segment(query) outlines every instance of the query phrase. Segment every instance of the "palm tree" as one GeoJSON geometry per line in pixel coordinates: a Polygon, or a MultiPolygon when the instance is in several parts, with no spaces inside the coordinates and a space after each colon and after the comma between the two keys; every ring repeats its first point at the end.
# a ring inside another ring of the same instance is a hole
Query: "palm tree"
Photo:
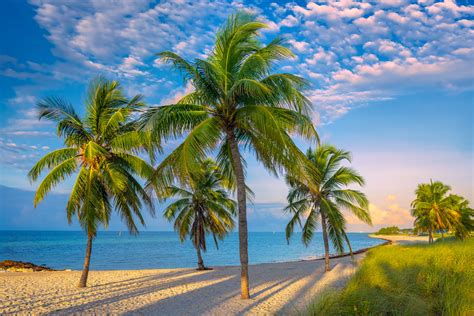
{"type": "Polygon", "coordinates": [[[416,198],[411,204],[412,208],[411,212],[415,219],[414,225],[417,231],[427,231],[429,235],[429,243],[434,242],[433,234],[436,230],[453,229],[457,224],[460,217],[458,208],[452,195],[447,195],[451,188],[439,181],[430,181],[430,183],[423,184],[419,184],[415,192],[416,198]]]}
{"type": "Polygon", "coordinates": [[[454,205],[454,209],[456,209],[459,213],[459,221],[455,224],[453,229],[455,237],[462,240],[469,238],[474,230],[474,209],[469,207],[469,201],[462,197],[457,195],[450,195],[454,205]]]}
{"type": "Polygon", "coordinates": [[[372,224],[368,208],[368,201],[364,193],[357,190],[345,188],[353,184],[363,185],[365,180],[353,169],[340,165],[343,161],[350,162],[351,157],[349,152],[337,149],[329,145],[322,145],[315,150],[309,149],[306,154],[310,162],[319,172],[313,175],[313,182],[317,188],[316,191],[297,175],[288,174],[286,180],[290,188],[288,196],[288,206],[284,209],[293,215],[286,228],[286,237],[288,241],[293,233],[296,223],[302,228],[302,242],[308,246],[319,223],[321,223],[325,252],[325,270],[330,271],[329,252],[329,238],[337,251],[341,253],[344,251],[344,241],[352,254],[350,243],[345,231],[345,219],[341,209],[348,210],[365,223],[372,224]]]}
{"type": "Polygon", "coordinates": [[[156,139],[182,136],[189,132],[186,138],[162,163],[157,170],[155,181],[172,181],[174,176],[185,182],[192,172],[199,169],[199,160],[217,150],[217,163],[224,174],[235,183],[237,191],[239,240],[241,271],[241,298],[249,298],[248,273],[248,242],[246,208],[247,199],[244,168],[245,164],[241,154],[243,149],[251,150],[268,170],[275,174],[284,169],[297,168],[305,158],[290,138],[291,133],[314,139],[317,135],[310,118],[310,102],[301,92],[308,84],[303,78],[287,73],[271,73],[278,61],[294,56],[281,39],[275,39],[267,45],[262,45],[257,37],[259,31],[268,26],[241,12],[230,17],[225,25],[218,31],[214,47],[206,59],[197,59],[189,61],[174,53],[169,51],[158,54],[162,61],[171,63],[184,74],[185,78],[195,90],[184,96],[175,104],[151,108],[143,117],[143,128],[149,128],[156,139]]]}
{"type": "Polygon", "coordinates": [[[234,225],[233,217],[236,213],[236,203],[228,195],[224,189],[227,186],[228,182],[215,164],[211,159],[207,159],[202,164],[202,168],[201,172],[194,174],[188,187],[182,188],[178,186],[170,186],[166,188],[163,198],[178,198],[175,202],[171,203],[164,211],[164,217],[169,221],[174,221],[174,228],[179,234],[180,240],[183,241],[189,236],[197,252],[198,264],[198,270],[206,270],[201,254],[201,250],[206,251],[206,234],[212,234],[216,247],[218,247],[217,239],[222,240],[226,234],[233,229],[234,225]]]}
{"type": "Polygon", "coordinates": [[[153,151],[157,146],[150,143],[150,137],[146,133],[137,131],[137,123],[130,120],[133,113],[143,107],[140,94],[130,99],[126,98],[118,82],[98,78],[91,82],[88,92],[85,117],[81,119],[70,104],[60,98],[52,97],[45,98],[38,103],[39,119],[46,119],[56,123],[58,136],[64,138],[65,147],[48,153],[35,164],[27,176],[35,182],[46,168],[50,170],[38,187],[34,199],[35,208],[53,188],[68,177],[75,175],[76,177],[66,208],[68,222],[72,223],[72,217],[76,215],[81,226],[87,234],[87,248],[81,277],[78,287],[86,287],[93,241],[100,225],[108,226],[112,211],[116,210],[132,234],[138,233],[136,218],[144,226],[144,220],[140,210],[143,205],[147,206],[152,215],[154,211],[151,199],[137,178],[148,179],[153,173],[153,167],[136,155],[145,144],[153,151]]]}

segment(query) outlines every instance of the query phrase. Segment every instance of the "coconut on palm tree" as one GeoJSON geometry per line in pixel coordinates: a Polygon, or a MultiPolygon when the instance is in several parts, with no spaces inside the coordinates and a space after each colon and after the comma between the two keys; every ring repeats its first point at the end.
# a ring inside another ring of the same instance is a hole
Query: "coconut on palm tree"
{"type": "Polygon", "coordinates": [[[205,59],[196,59],[189,61],[171,51],[158,54],[162,61],[171,63],[181,71],[194,90],[183,97],[175,104],[151,108],[143,117],[143,127],[150,130],[156,139],[187,135],[185,139],[162,163],[157,170],[155,181],[172,181],[175,176],[185,183],[191,174],[200,168],[199,161],[211,153],[217,152],[217,163],[224,174],[235,184],[237,192],[239,241],[241,270],[241,298],[249,298],[248,263],[248,241],[246,207],[245,162],[242,156],[242,151],[247,150],[254,153],[257,159],[269,170],[275,174],[284,169],[298,169],[305,157],[292,141],[290,134],[297,134],[313,139],[318,136],[308,115],[310,111],[310,102],[301,91],[308,85],[305,80],[293,74],[272,72],[277,62],[293,56],[292,52],[283,45],[283,40],[277,38],[264,46],[258,39],[259,32],[267,26],[248,15],[240,13],[230,17],[225,25],[218,31],[214,47],[205,59]]]}
{"type": "Polygon", "coordinates": [[[152,201],[138,179],[148,179],[153,173],[153,168],[143,159],[134,155],[147,145],[151,153],[156,145],[151,144],[149,135],[141,131],[137,131],[137,123],[131,120],[133,113],[144,106],[139,95],[130,99],[125,96],[118,82],[99,78],[91,82],[86,102],[85,118],[81,118],[70,104],[60,98],[50,97],[41,100],[38,105],[40,119],[46,119],[56,123],[58,136],[63,138],[65,147],[48,153],[35,164],[28,174],[32,181],[36,181],[45,169],[49,170],[37,189],[34,199],[35,207],[57,185],[69,177],[75,176],[75,181],[66,206],[67,219],[71,224],[73,216],[77,217],[79,223],[87,235],[87,249],[82,273],[78,287],[86,287],[93,241],[100,226],[107,228],[111,215],[114,210],[118,213],[132,234],[138,233],[136,222],[145,223],[140,209],[145,205],[153,215],[152,201]]]}
{"type": "Polygon", "coordinates": [[[181,242],[189,237],[196,249],[198,261],[198,270],[206,270],[201,254],[201,250],[206,252],[206,235],[212,235],[216,247],[218,247],[218,240],[223,240],[227,233],[233,229],[234,225],[233,217],[236,213],[236,202],[230,198],[225,190],[229,182],[220,171],[215,162],[210,159],[206,159],[202,164],[202,169],[193,175],[190,182],[186,187],[182,187],[174,185],[165,188],[162,198],[166,199],[171,198],[177,199],[164,210],[164,217],[170,221],[174,221],[174,229],[178,232],[181,242]]]}
{"type": "Polygon", "coordinates": [[[415,219],[415,223],[414,224],[417,231],[428,232],[430,244],[434,241],[433,234],[436,230],[451,230],[458,225],[460,218],[458,201],[451,195],[447,195],[451,188],[439,181],[429,181],[431,183],[419,184],[415,192],[416,198],[411,204],[412,208],[411,212],[415,219]]]}
{"type": "Polygon", "coordinates": [[[318,172],[312,174],[312,181],[317,190],[310,186],[297,175],[287,174],[286,180],[290,188],[287,198],[289,203],[285,209],[292,216],[286,228],[286,238],[289,240],[295,229],[295,225],[300,224],[302,231],[302,240],[305,245],[309,244],[319,224],[321,225],[325,251],[325,270],[330,271],[329,252],[329,239],[337,251],[341,253],[344,251],[344,244],[346,242],[352,254],[350,243],[345,231],[346,221],[343,214],[343,209],[351,212],[358,218],[366,223],[371,224],[371,220],[368,208],[368,201],[364,193],[347,187],[355,184],[364,185],[364,179],[354,170],[346,166],[341,166],[341,162],[351,162],[351,157],[349,152],[337,149],[329,145],[322,145],[315,150],[309,149],[306,154],[310,163],[318,172]]]}

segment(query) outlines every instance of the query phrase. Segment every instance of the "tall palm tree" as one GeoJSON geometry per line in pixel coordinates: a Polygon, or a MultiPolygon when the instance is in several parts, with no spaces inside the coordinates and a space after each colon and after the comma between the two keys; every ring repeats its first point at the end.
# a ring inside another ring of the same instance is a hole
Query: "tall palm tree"
{"type": "Polygon", "coordinates": [[[187,187],[183,188],[178,186],[170,186],[166,188],[163,198],[178,198],[175,202],[171,203],[164,211],[164,217],[170,221],[174,221],[174,227],[178,234],[182,242],[189,236],[197,252],[198,264],[198,270],[206,270],[201,254],[201,250],[206,251],[206,234],[212,234],[216,247],[218,247],[218,239],[222,240],[228,232],[232,230],[234,226],[234,222],[233,217],[236,213],[236,203],[229,197],[225,190],[228,182],[215,164],[211,159],[207,159],[202,164],[201,172],[196,173],[192,176],[192,180],[187,187]]]}
{"type": "Polygon", "coordinates": [[[276,174],[284,169],[297,168],[305,158],[292,141],[290,133],[298,134],[313,139],[318,136],[309,117],[310,109],[310,101],[300,92],[308,85],[305,80],[295,75],[287,73],[272,73],[275,65],[278,61],[294,56],[290,50],[284,46],[282,39],[275,39],[267,45],[261,44],[257,37],[259,30],[268,27],[247,14],[239,13],[230,17],[225,25],[218,31],[214,47],[206,59],[197,59],[189,61],[174,53],[169,51],[158,54],[162,61],[171,63],[184,74],[185,79],[192,85],[194,91],[184,96],[175,104],[152,108],[142,117],[144,128],[150,128],[155,138],[178,137],[189,133],[186,138],[162,163],[157,170],[156,179],[171,181],[175,175],[182,181],[186,181],[192,171],[199,169],[199,160],[217,150],[217,162],[220,168],[236,185],[237,192],[239,240],[241,271],[241,298],[249,298],[248,273],[248,241],[246,207],[245,162],[242,156],[242,150],[246,149],[252,151],[268,170],[276,174]]]}
{"type": "Polygon", "coordinates": [[[415,219],[414,226],[419,231],[427,231],[429,235],[429,243],[434,242],[433,234],[436,230],[453,229],[459,221],[460,216],[457,203],[455,203],[453,196],[448,194],[451,188],[439,181],[429,181],[431,183],[419,184],[415,192],[416,198],[411,204],[412,208],[411,212],[415,219]]]}
{"type": "Polygon", "coordinates": [[[288,196],[288,206],[284,209],[293,215],[286,228],[286,237],[289,241],[297,223],[302,227],[302,240],[305,245],[309,244],[320,221],[321,225],[325,250],[325,270],[330,271],[329,252],[329,238],[337,251],[341,253],[344,251],[344,242],[346,242],[352,254],[350,243],[345,231],[345,219],[342,212],[343,208],[348,210],[365,223],[372,224],[368,208],[368,201],[364,193],[347,187],[354,184],[363,185],[365,180],[354,170],[340,164],[345,161],[350,163],[351,157],[349,152],[337,149],[329,145],[323,145],[314,150],[310,148],[307,152],[308,161],[320,172],[313,174],[313,182],[317,188],[316,191],[297,175],[288,174],[286,180],[290,188],[288,196]]]}
{"type": "Polygon", "coordinates": [[[35,164],[28,174],[31,181],[36,181],[45,169],[49,169],[49,173],[44,178],[37,189],[34,199],[35,208],[55,186],[69,177],[75,175],[76,179],[66,206],[67,219],[70,224],[75,214],[81,226],[87,234],[87,248],[81,277],[78,286],[86,287],[93,241],[100,225],[108,226],[112,211],[116,210],[132,234],[139,233],[135,221],[145,224],[140,210],[144,204],[153,215],[152,200],[139,182],[139,178],[148,179],[153,173],[154,169],[146,161],[135,155],[146,145],[153,151],[158,146],[150,143],[150,137],[145,132],[137,131],[137,123],[131,120],[133,113],[143,107],[140,94],[128,100],[118,82],[99,78],[91,82],[88,92],[85,117],[81,119],[70,104],[60,98],[52,97],[45,98],[38,103],[39,119],[47,119],[57,124],[57,134],[64,139],[65,147],[48,153],[35,164]]]}

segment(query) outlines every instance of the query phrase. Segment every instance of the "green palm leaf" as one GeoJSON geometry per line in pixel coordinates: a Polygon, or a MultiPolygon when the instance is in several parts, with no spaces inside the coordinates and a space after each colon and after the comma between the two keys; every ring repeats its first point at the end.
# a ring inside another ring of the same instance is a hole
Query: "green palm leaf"
{"type": "Polygon", "coordinates": [[[160,197],[165,200],[175,198],[179,198],[169,204],[164,211],[164,217],[169,221],[174,221],[174,228],[178,233],[182,242],[189,237],[192,241],[198,253],[198,258],[201,258],[200,250],[206,251],[206,235],[211,234],[215,240],[217,248],[217,239],[222,240],[226,235],[230,231],[234,228],[234,221],[233,217],[236,213],[236,202],[229,198],[225,190],[227,188],[226,184],[229,182],[214,161],[208,159],[200,161],[201,171],[193,175],[187,185],[183,187],[173,185],[166,187],[160,197]]]}
{"type": "Polygon", "coordinates": [[[315,150],[309,149],[307,153],[307,162],[312,168],[306,167],[307,174],[303,176],[299,173],[286,175],[286,181],[290,188],[286,210],[294,213],[287,226],[286,232],[288,240],[294,230],[294,224],[303,222],[303,244],[308,245],[312,238],[317,227],[318,219],[321,221],[325,246],[326,264],[326,269],[329,270],[329,240],[337,251],[341,253],[344,251],[344,244],[346,243],[352,255],[352,250],[345,229],[345,221],[342,211],[347,210],[366,223],[371,224],[371,220],[368,208],[369,204],[365,194],[357,190],[345,188],[354,184],[363,185],[364,180],[356,171],[346,166],[340,166],[344,162],[350,162],[350,153],[328,145],[322,145],[315,150]],[[311,209],[307,218],[297,214],[303,214],[303,210],[311,209]]]}
{"type": "MultiPolygon", "coordinates": [[[[284,40],[276,39],[265,45],[258,40],[259,32],[267,26],[248,14],[239,13],[229,17],[228,21],[217,33],[213,48],[205,59],[187,60],[173,52],[165,52],[158,54],[162,61],[169,63],[182,74],[193,90],[175,104],[149,109],[142,117],[142,128],[150,130],[157,142],[163,139],[185,137],[184,142],[173,151],[158,167],[152,185],[160,193],[160,188],[168,186],[177,177],[183,186],[190,183],[193,174],[201,172],[199,161],[207,155],[216,154],[217,163],[237,191],[239,214],[239,236],[241,252],[242,280],[242,297],[248,297],[247,282],[247,245],[246,206],[249,189],[245,183],[245,163],[241,151],[251,152],[271,172],[278,174],[291,170],[291,173],[300,174],[302,178],[316,170],[312,167],[305,167],[306,158],[293,142],[291,136],[298,135],[314,140],[319,138],[311,122],[311,104],[302,91],[308,87],[308,82],[302,78],[292,74],[281,74],[273,72],[279,61],[293,57],[292,53],[284,44],[284,40]]],[[[306,183],[311,186],[311,182],[306,178],[306,183]]]]}
{"type": "Polygon", "coordinates": [[[149,150],[150,156],[154,158],[154,152],[161,148],[159,143],[152,142],[150,132],[136,130],[139,125],[134,119],[138,110],[144,106],[141,95],[128,99],[118,83],[100,77],[90,83],[86,104],[86,112],[83,118],[79,117],[70,104],[58,98],[51,97],[41,100],[38,104],[39,118],[50,120],[57,124],[58,135],[63,138],[66,147],[47,154],[34,165],[27,176],[35,182],[46,168],[50,171],[44,178],[37,189],[34,201],[35,207],[57,184],[76,173],[76,178],[66,208],[67,219],[70,224],[76,216],[80,225],[86,232],[89,240],[84,268],[80,283],[81,288],[86,285],[92,240],[100,226],[107,228],[113,211],[117,212],[132,233],[138,233],[137,221],[144,225],[144,220],[141,210],[142,206],[147,206],[151,214],[154,214],[152,200],[138,180],[148,180],[155,170],[149,164],[138,156],[145,148],[149,150]]]}

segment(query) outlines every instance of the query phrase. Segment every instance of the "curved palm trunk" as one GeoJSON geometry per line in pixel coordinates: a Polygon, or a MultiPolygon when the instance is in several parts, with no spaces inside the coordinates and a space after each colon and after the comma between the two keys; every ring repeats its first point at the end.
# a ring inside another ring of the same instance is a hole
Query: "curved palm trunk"
{"type": "Polygon", "coordinates": [[[235,173],[236,173],[237,187],[238,216],[239,228],[239,245],[241,269],[241,298],[246,299],[250,298],[249,291],[248,264],[248,235],[246,211],[246,188],[243,168],[237,142],[233,133],[229,131],[227,134],[232,158],[232,162],[235,173]]]}
{"type": "Polygon", "coordinates": [[[200,246],[196,247],[198,260],[197,265],[198,263],[198,270],[205,270],[205,268],[201,254],[200,247],[198,247],[200,246]]]}
{"type": "Polygon", "coordinates": [[[351,255],[351,260],[354,261],[354,256],[352,248],[349,240],[346,234],[344,232],[344,237],[349,249],[350,257],[351,255]]]}
{"type": "Polygon", "coordinates": [[[327,229],[327,225],[326,218],[324,214],[321,215],[321,219],[323,238],[325,250],[325,272],[330,271],[330,267],[329,250],[329,245],[327,229]]]}
{"type": "Polygon", "coordinates": [[[205,244],[205,240],[202,238],[203,233],[202,226],[200,225],[198,225],[198,230],[196,233],[196,239],[195,246],[197,253],[198,263],[197,261],[198,266],[198,270],[205,270],[205,268],[201,254],[201,242],[204,242],[205,244]]]}
{"type": "Polygon", "coordinates": [[[84,261],[83,268],[80,280],[78,286],[79,287],[81,288],[86,287],[87,283],[88,276],[90,264],[90,260],[92,248],[92,244],[93,236],[91,233],[88,233],[88,240],[86,248],[86,255],[84,261]]]}

